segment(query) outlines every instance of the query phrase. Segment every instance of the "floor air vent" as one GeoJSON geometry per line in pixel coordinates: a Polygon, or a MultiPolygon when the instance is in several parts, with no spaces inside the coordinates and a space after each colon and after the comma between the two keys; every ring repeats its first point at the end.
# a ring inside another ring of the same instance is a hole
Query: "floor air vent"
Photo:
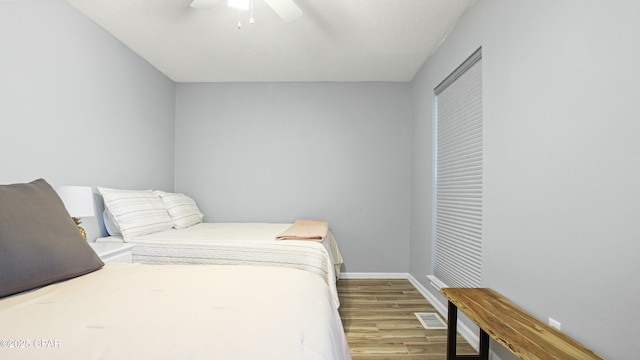
{"type": "Polygon", "coordinates": [[[434,329],[446,329],[447,327],[444,321],[440,317],[437,313],[415,313],[416,316],[425,329],[433,330],[434,329]]]}

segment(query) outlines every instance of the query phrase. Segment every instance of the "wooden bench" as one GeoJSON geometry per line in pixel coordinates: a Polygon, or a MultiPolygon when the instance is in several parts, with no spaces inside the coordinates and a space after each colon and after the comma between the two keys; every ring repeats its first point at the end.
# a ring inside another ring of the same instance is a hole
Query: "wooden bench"
{"type": "Polygon", "coordinates": [[[489,336],[522,359],[556,360],[561,359],[597,359],[602,360],[603,358],[591,351],[575,340],[554,328],[538,320],[493,290],[486,288],[443,288],[439,291],[448,299],[447,360],[468,359],[475,359],[488,360],[489,342],[489,336]],[[456,355],[457,317],[458,308],[480,327],[479,355],[456,355]]]}

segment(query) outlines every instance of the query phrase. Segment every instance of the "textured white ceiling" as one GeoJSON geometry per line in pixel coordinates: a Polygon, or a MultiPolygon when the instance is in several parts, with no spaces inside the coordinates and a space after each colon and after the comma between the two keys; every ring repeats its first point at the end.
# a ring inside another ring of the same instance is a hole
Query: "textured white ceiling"
{"type": "Polygon", "coordinates": [[[254,0],[254,25],[248,25],[249,14],[245,11],[239,16],[243,26],[238,30],[239,11],[226,6],[226,0],[222,0],[211,10],[196,10],[190,7],[191,0],[66,0],[73,6],[101,26],[174,81],[179,82],[277,82],[302,81],[411,81],[429,55],[434,52],[454,26],[461,15],[476,0],[295,0],[305,15],[291,23],[284,23],[263,0],[254,0]]]}

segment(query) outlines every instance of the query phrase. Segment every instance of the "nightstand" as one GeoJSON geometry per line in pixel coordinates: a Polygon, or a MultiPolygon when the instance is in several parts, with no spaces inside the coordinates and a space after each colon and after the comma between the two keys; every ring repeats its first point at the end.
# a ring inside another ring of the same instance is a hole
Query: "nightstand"
{"type": "Polygon", "coordinates": [[[88,243],[104,263],[112,262],[131,263],[132,261],[132,253],[135,246],[130,244],[120,243],[88,243]]]}

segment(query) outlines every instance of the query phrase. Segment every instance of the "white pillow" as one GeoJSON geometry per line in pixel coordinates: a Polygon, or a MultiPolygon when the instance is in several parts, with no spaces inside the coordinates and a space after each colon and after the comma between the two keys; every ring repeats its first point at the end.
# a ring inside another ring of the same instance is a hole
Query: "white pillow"
{"type": "Polygon", "coordinates": [[[161,198],[173,221],[173,227],[177,229],[185,228],[203,222],[203,215],[200,211],[195,201],[190,197],[181,193],[168,193],[160,191],[155,191],[161,198]]]}
{"type": "Polygon", "coordinates": [[[146,191],[124,190],[97,187],[103,198],[107,214],[113,221],[116,228],[119,229],[125,241],[143,235],[168,230],[173,226],[173,222],[162,200],[159,195],[150,190],[146,191]]]}
{"type": "Polygon", "coordinates": [[[106,230],[109,235],[114,236],[121,235],[120,231],[115,224],[105,209],[103,212],[103,219],[104,225],[106,230]]]}

